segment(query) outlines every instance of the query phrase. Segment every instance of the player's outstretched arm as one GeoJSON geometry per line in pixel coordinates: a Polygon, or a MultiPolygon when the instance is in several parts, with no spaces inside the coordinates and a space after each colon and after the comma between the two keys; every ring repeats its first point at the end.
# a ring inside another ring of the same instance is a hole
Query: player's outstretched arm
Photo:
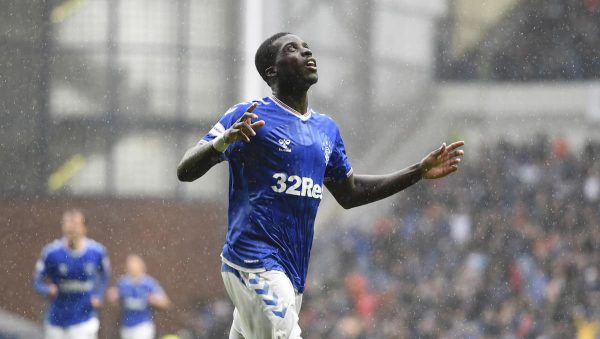
{"type": "Polygon", "coordinates": [[[256,130],[264,126],[265,122],[261,120],[252,123],[250,119],[258,119],[257,115],[252,113],[257,104],[253,103],[237,121],[220,136],[216,138],[211,142],[202,141],[195,146],[187,150],[179,164],[177,170],[177,176],[180,181],[191,182],[203,176],[208,170],[221,161],[220,154],[225,151],[230,144],[238,140],[245,142],[250,142],[250,139],[256,135],[256,130]]]}
{"type": "Polygon", "coordinates": [[[440,148],[430,153],[418,163],[396,172],[384,175],[352,175],[345,180],[335,181],[327,183],[326,186],[339,203],[346,209],[366,204],[383,199],[401,191],[422,179],[434,179],[444,177],[456,171],[463,155],[465,151],[458,149],[464,145],[464,141],[459,141],[446,146],[445,142],[440,148]]]}

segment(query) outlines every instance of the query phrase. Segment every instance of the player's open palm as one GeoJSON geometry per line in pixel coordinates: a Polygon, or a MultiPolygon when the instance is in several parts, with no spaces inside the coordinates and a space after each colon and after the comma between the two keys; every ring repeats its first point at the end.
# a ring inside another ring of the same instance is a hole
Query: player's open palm
{"type": "Polygon", "coordinates": [[[423,173],[422,177],[426,179],[434,179],[446,176],[456,171],[463,155],[464,155],[464,150],[458,149],[464,145],[464,141],[460,141],[447,145],[444,143],[438,149],[431,152],[421,161],[421,165],[423,173]]]}
{"type": "Polygon", "coordinates": [[[251,138],[256,135],[256,130],[261,127],[266,123],[262,120],[252,123],[250,119],[257,119],[259,116],[251,112],[257,107],[257,103],[253,103],[246,111],[230,128],[226,130],[223,137],[225,142],[229,145],[235,141],[240,140],[245,142],[249,142],[251,138]]]}

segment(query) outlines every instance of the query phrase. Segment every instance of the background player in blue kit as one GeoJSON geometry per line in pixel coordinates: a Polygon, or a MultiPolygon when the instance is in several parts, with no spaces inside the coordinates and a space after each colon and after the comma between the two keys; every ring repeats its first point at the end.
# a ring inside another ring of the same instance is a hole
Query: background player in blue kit
{"type": "Polygon", "coordinates": [[[129,255],[126,260],[126,274],[119,279],[116,286],[109,289],[107,296],[110,301],[115,304],[120,304],[121,308],[121,339],[151,339],[155,337],[155,327],[153,317],[153,308],[164,310],[170,307],[170,301],[162,288],[155,279],[146,274],[146,266],[142,258],[137,255],[129,255]]]}
{"type": "Polygon", "coordinates": [[[99,326],[96,310],[102,305],[102,301],[110,274],[110,264],[104,247],[97,242],[86,237],[87,230],[83,213],[79,210],[74,209],[64,212],[62,219],[62,228],[63,238],[56,240],[44,247],[35,267],[34,278],[34,287],[37,292],[49,298],[50,302],[45,325],[45,339],[81,339],[96,338],[99,326]]]}
{"type": "Polygon", "coordinates": [[[229,193],[228,231],[222,254],[222,275],[226,289],[235,306],[230,338],[300,338],[301,331],[298,325],[298,315],[302,299],[313,237],[315,217],[325,186],[345,209],[379,200],[394,194],[424,179],[431,179],[443,177],[457,170],[463,151],[458,149],[465,143],[461,141],[448,145],[444,144],[417,163],[405,169],[386,175],[359,175],[353,173],[338,127],[332,119],[309,108],[307,90],[318,81],[316,61],[307,43],[297,36],[289,33],[278,33],[264,41],[257,51],[255,61],[258,72],[271,88],[273,96],[232,107],[197,145],[187,151],[178,167],[178,178],[183,181],[193,181],[205,174],[212,166],[224,160],[228,161],[230,174],[229,193]]]}

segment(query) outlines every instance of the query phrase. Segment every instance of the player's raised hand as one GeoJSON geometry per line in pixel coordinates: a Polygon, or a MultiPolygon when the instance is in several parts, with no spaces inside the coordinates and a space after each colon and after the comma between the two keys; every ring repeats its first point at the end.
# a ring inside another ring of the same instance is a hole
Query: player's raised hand
{"type": "Polygon", "coordinates": [[[434,179],[446,176],[456,171],[463,155],[464,155],[464,150],[458,149],[465,144],[464,141],[457,141],[447,146],[444,142],[440,148],[431,152],[421,161],[422,177],[426,179],[434,179]]]}
{"type": "Polygon", "coordinates": [[[253,103],[246,111],[230,128],[226,130],[223,136],[224,141],[228,144],[230,144],[237,140],[240,140],[246,142],[250,142],[250,138],[254,137],[256,134],[256,130],[264,126],[266,124],[262,119],[253,123],[252,124],[251,119],[258,119],[258,115],[254,114],[253,111],[256,107],[258,103],[253,103]]]}

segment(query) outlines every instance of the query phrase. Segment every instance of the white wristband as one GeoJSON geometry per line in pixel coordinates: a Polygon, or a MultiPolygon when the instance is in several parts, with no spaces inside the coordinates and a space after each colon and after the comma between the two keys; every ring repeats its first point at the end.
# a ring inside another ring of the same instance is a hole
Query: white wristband
{"type": "Polygon", "coordinates": [[[222,153],[226,150],[229,145],[224,139],[223,135],[221,135],[212,140],[212,145],[214,149],[221,153],[222,153]]]}

